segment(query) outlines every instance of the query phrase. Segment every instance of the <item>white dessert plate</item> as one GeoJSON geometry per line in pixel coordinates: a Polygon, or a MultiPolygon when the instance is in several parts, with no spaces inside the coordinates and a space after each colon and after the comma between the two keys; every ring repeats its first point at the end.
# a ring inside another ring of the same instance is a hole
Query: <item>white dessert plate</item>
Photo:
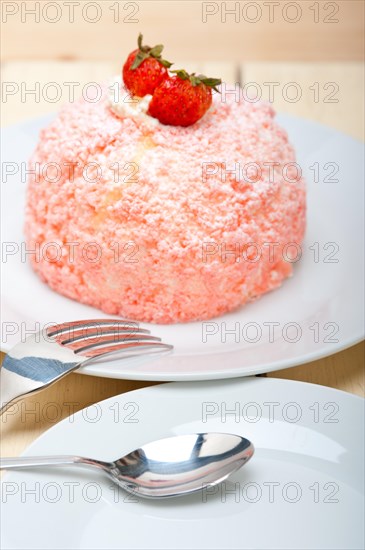
{"type": "Polygon", "coordinates": [[[111,460],[155,439],[195,432],[216,431],[243,435],[253,441],[256,451],[251,461],[222,485],[184,498],[161,501],[146,501],[116,490],[100,473],[72,468],[19,471],[5,474],[2,484],[2,513],[1,548],[5,550],[42,549],[204,549],[305,549],[364,549],[363,515],[364,511],[364,402],[361,398],[329,388],[292,381],[258,378],[246,378],[237,380],[168,384],[142,389],[105,400],[64,420],[46,432],[26,451],[25,455],[73,454],[111,460]]]}
{"type": "MultiPolygon", "coordinates": [[[[360,341],[364,336],[364,305],[363,288],[364,230],[363,226],[364,156],[362,143],[332,129],[310,121],[285,115],[279,117],[297,151],[298,160],[308,183],[308,225],[301,258],[295,265],[294,276],[278,289],[231,313],[210,321],[170,325],[150,325],[152,332],[175,347],[171,355],[138,360],[102,363],[82,369],[85,374],[119,378],[150,380],[193,380],[226,378],[250,375],[298,365],[335,353],[360,341]]],[[[22,230],[24,215],[26,162],[37,142],[39,130],[50,121],[48,117],[5,129],[3,133],[3,168],[17,172],[5,180],[3,169],[2,198],[2,238],[3,244],[2,273],[2,306],[3,310],[2,350],[7,351],[27,332],[48,323],[105,317],[97,310],[70,300],[54,292],[39,280],[21,252],[24,247],[22,230]]]]}

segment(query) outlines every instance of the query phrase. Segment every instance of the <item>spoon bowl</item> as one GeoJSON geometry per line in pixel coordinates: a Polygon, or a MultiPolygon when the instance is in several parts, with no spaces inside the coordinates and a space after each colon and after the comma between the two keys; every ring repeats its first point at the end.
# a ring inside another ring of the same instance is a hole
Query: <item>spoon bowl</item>
{"type": "Polygon", "coordinates": [[[192,493],[221,482],[244,465],[250,459],[254,452],[254,447],[250,441],[238,435],[223,433],[194,433],[154,441],[143,446],[112,462],[105,462],[77,456],[36,457],[5,458],[0,460],[0,469],[12,469],[49,466],[76,465],[101,469],[118,485],[123,489],[138,496],[152,499],[174,497],[192,493]]]}

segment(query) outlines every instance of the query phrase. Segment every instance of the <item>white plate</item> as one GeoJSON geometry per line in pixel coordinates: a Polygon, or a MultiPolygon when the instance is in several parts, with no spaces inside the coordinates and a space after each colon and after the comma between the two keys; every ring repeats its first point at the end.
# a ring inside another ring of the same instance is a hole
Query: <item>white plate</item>
{"type": "MultiPolygon", "coordinates": [[[[206,323],[197,322],[177,325],[150,325],[152,332],[176,347],[172,355],[145,361],[112,362],[86,367],[83,373],[118,378],[153,380],[194,380],[236,377],[284,368],[311,361],[336,352],[360,341],[364,337],[363,304],[363,257],[364,253],[363,222],[363,148],[361,143],[334,130],[309,121],[287,116],[280,116],[279,120],[286,129],[297,150],[298,160],[308,181],[308,225],[302,258],[295,267],[294,276],[281,287],[239,310],[206,323]],[[314,182],[316,170],[319,166],[319,182],[314,182]],[[336,174],[332,173],[336,162],[340,170],[336,174]],[[224,330],[231,331],[224,342],[224,330]]],[[[2,264],[3,320],[2,348],[7,351],[23,336],[26,330],[52,322],[101,317],[100,312],[59,295],[42,283],[18,253],[8,256],[2,264]]],[[[2,184],[2,240],[20,247],[23,239],[22,233],[25,186],[20,172],[2,184]]],[[[25,164],[36,143],[39,129],[48,122],[49,117],[5,129],[3,139],[3,161],[25,164]]]]}
{"type": "Polygon", "coordinates": [[[97,473],[93,476],[90,471],[71,468],[11,472],[4,477],[2,491],[2,549],[144,549],[301,549],[363,549],[364,477],[364,400],[329,388],[297,382],[260,378],[246,378],[241,380],[198,383],[177,383],[152,387],[113,397],[62,421],[44,434],[27,450],[26,455],[73,454],[108,460],[116,458],[154,439],[195,432],[216,431],[240,434],[250,439],[257,450],[249,463],[218,488],[179,499],[164,501],[147,501],[112,490],[110,482],[97,473]]]}

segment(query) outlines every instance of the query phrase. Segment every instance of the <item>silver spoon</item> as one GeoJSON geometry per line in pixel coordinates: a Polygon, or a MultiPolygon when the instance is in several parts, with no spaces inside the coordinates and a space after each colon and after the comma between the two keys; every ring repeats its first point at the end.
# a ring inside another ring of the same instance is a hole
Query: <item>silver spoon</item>
{"type": "Polygon", "coordinates": [[[176,436],[151,442],[113,462],[105,462],[77,456],[54,456],[7,458],[0,459],[0,469],[15,469],[35,467],[74,465],[99,468],[106,474],[118,485],[125,490],[139,496],[147,498],[161,498],[185,495],[219,483],[241,467],[250,459],[254,452],[254,448],[251,442],[244,438],[237,435],[222,433],[197,433],[188,435],[176,436]]]}

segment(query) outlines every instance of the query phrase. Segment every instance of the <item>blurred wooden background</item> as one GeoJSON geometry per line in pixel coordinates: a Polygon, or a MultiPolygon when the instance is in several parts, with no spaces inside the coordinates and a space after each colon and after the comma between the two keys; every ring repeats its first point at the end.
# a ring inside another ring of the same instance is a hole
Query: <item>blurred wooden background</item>
{"type": "Polygon", "coordinates": [[[128,53],[135,48],[138,32],[143,32],[147,44],[164,43],[167,58],[175,62],[175,68],[185,67],[190,71],[204,71],[227,82],[255,82],[261,87],[263,99],[269,99],[269,89],[264,83],[277,82],[273,106],[278,110],[312,118],[362,139],[364,134],[364,68],[364,2],[360,0],[317,1],[309,0],[290,1],[284,0],[230,1],[226,2],[176,1],[82,1],[1,1],[2,41],[2,126],[57,110],[69,98],[69,90],[64,83],[78,82],[75,92],[77,97],[86,83],[103,81],[119,71],[128,53]],[[291,81],[298,83],[304,94],[299,102],[291,103],[282,98],[282,86],[291,81]],[[58,85],[62,93],[54,102],[44,97],[47,93],[53,98],[56,89],[44,87],[53,82],[58,85]],[[323,102],[333,89],[331,82],[338,88],[335,102],[323,102]],[[314,85],[320,87],[320,101],[314,101],[314,85]],[[37,97],[25,91],[35,90],[38,85],[40,91],[37,97]]]}
{"type": "MultiPolygon", "coordinates": [[[[176,69],[183,66],[190,71],[202,71],[221,78],[228,83],[257,83],[263,92],[262,99],[268,99],[269,90],[265,82],[280,83],[272,105],[278,110],[317,120],[360,139],[364,137],[364,2],[360,0],[325,0],[213,2],[189,1],[157,1],[151,0],[131,2],[107,1],[92,2],[81,0],[77,2],[21,1],[1,1],[1,36],[2,85],[1,124],[8,125],[57,110],[67,100],[64,83],[79,82],[78,95],[83,84],[102,81],[119,72],[128,53],[135,48],[138,32],[143,32],[147,44],[165,43],[166,59],[174,61],[176,69]],[[299,102],[291,103],[282,98],[282,87],[289,82],[297,82],[304,93],[299,102]],[[44,87],[52,82],[61,87],[63,94],[53,102],[44,97],[44,87]],[[332,88],[326,88],[329,82],[338,87],[334,102],[324,100],[332,88]],[[41,94],[23,96],[26,90],[34,90],[39,84],[41,94]],[[316,83],[321,97],[314,101],[312,88],[316,83]],[[9,93],[9,86],[13,85],[13,93],[9,93]]],[[[306,381],[334,387],[364,396],[364,344],[359,344],[333,356],[301,366],[271,373],[270,376],[306,381]]],[[[65,405],[69,401],[78,402],[77,409],[113,395],[150,384],[138,382],[87,377],[74,374],[42,393],[27,400],[30,408],[38,402],[41,406],[50,401],[60,404],[63,417],[70,413],[65,405]]],[[[2,454],[18,455],[33,439],[51,426],[52,422],[21,421],[19,415],[15,415],[2,428],[6,437],[2,445],[2,454]]]]}
{"type": "Polygon", "coordinates": [[[169,56],[177,63],[191,58],[200,61],[229,61],[233,62],[256,61],[358,61],[363,59],[364,5],[363,0],[298,0],[294,2],[286,0],[270,0],[213,2],[189,1],[108,1],[90,2],[86,0],[76,2],[18,1],[2,1],[3,45],[1,56],[3,61],[22,59],[83,60],[104,60],[120,63],[135,42],[138,31],[143,32],[149,43],[163,43],[167,45],[169,56]]]}

